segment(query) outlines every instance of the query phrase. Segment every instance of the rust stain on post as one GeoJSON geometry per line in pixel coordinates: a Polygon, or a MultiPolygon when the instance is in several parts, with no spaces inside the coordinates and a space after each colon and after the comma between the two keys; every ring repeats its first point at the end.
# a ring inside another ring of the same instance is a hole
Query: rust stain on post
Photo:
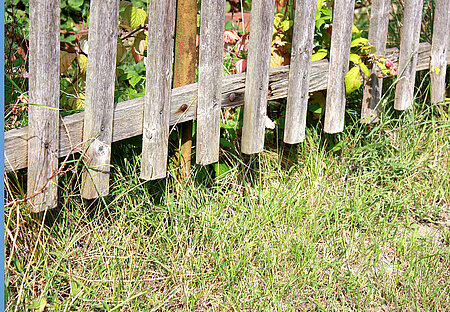
{"type": "MultiPolygon", "coordinates": [[[[195,67],[197,59],[196,43],[197,29],[197,0],[177,0],[177,11],[175,37],[175,50],[174,71],[173,88],[195,83],[195,67]]],[[[186,177],[190,174],[192,141],[192,120],[181,124],[182,139],[181,146],[181,174],[182,178],[186,177]]]]}

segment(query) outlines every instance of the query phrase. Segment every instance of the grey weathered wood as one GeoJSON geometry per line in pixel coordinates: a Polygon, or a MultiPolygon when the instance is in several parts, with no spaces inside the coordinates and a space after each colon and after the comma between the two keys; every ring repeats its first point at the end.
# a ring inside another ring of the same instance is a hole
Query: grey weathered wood
{"type": "Polygon", "coordinates": [[[446,58],[447,52],[450,48],[450,0],[436,0],[435,5],[432,43],[431,60],[430,68],[431,74],[431,97],[432,103],[438,103],[443,101],[445,96],[445,85],[447,61],[446,58]]]}
{"type": "MultiPolygon", "coordinates": [[[[115,142],[143,134],[143,129],[142,125],[144,96],[116,104],[114,110],[113,135],[112,141],[115,142]]],[[[10,172],[27,167],[27,156],[28,126],[7,131],[5,135],[5,148],[4,152],[5,160],[5,171],[10,172]]],[[[197,84],[186,85],[172,90],[170,112],[170,125],[194,119],[196,118],[196,110],[197,84]],[[180,108],[184,105],[188,106],[193,103],[184,113],[180,108]]],[[[79,113],[63,118],[59,128],[60,140],[59,157],[64,157],[69,153],[78,152],[83,149],[72,149],[82,142],[82,133],[84,113],[79,113]]],[[[244,105],[245,73],[223,77],[221,104],[222,109],[241,106],[244,105]],[[235,100],[231,102],[228,98],[234,92],[235,100]]],[[[269,100],[285,98],[288,92],[289,65],[270,69],[269,84],[270,91],[268,96],[269,100]]],[[[327,89],[328,64],[326,60],[312,62],[309,85],[310,92],[327,89]]],[[[417,70],[429,69],[431,45],[427,43],[420,44],[417,70]]],[[[395,66],[397,65],[399,51],[398,47],[386,50],[386,56],[393,61],[395,66]]],[[[450,51],[447,51],[447,62],[450,63],[450,51]]]]}
{"type": "Polygon", "coordinates": [[[267,96],[268,88],[272,38],[275,0],[261,0],[252,2],[251,20],[249,44],[245,90],[245,101],[243,117],[243,124],[241,146],[241,151],[246,154],[253,154],[263,151],[265,130],[265,122],[267,107],[267,96]]]}
{"type": "MultiPolygon", "coordinates": [[[[388,30],[389,16],[391,0],[373,0],[372,2],[370,19],[369,32],[368,38],[371,45],[375,46],[376,50],[375,55],[384,55],[385,53],[388,30]]],[[[379,121],[380,113],[380,107],[379,103],[382,96],[382,89],[383,79],[378,77],[376,66],[372,66],[370,69],[370,77],[365,83],[364,87],[362,104],[361,119],[363,123],[374,123],[379,121]]]]}
{"type": "Polygon", "coordinates": [[[307,112],[309,85],[309,74],[311,66],[311,60],[317,4],[317,0],[306,0],[297,3],[295,13],[292,49],[287,102],[284,135],[284,142],[291,144],[295,144],[303,141],[305,137],[305,132],[307,112]]]}
{"type": "Polygon", "coordinates": [[[346,101],[345,76],[348,71],[353,19],[354,0],[342,0],[334,2],[333,23],[330,52],[330,67],[328,79],[324,131],[327,133],[337,133],[343,131],[344,126],[345,108],[346,101]]]}
{"type": "Polygon", "coordinates": [[[90,10],[90,22],[88,42],[89,46],[86,76],[86,93],[83,138],[88,147],[85,160],[87,168],[83,171],[81,193],[84,198],[90,199],[107,195],[109,191],[109,179],[114,105],[114,95],[118,24],[119,0],[104,0],[102,1],[91,1],[90,10]]]}
{"type": "Polygon", "coordinates": [[[205,165],[219,161],[219,152],[221,101],[221,89],[223,74],[223,36],[225,21],[225,2],[222,0],[212,0],[203,2],[201,8],[200,40],[199,47],[198,88],[197,119],[197,128],[196,159],[197,163],[205,165]]]}
{"type": "Polygon", "coordinates": [[[59,86],[60,4],[60,0],[42,0],[40,1],[31,1],[29,5],[30,19],[30,28],[29,37],[30,41],[29,58],[29,102],[40,106],[30,104],[28,114],[29,123],[28,132],[28,165],[27,192],[29,197],[34,196],[30,202],[30,211],[37,212],[53,208],[57,205],[57,188],[58,178],[55,174],[58,168],[59,140],[59,86]]]}
{"type": "Polygon", "coordinates": [[[398,71],[399,75],[396,87],[395,94],[394,108],[398,110],[405,110],[412,107],[414,95],[414,88],[417,64],[417,59],[419,44],[421,24],[423,4],[423,0],[405,0],[403,19],[403,25],[400,34],[400,50],[398,71]]]}
{"type": "Polygon", "coordinates": [[[149,6],[149,28],[148,37],[145,98],[143,124],[143,143],[140,178],[148,180],[162,178],[166,176],[167,166],[171,90],[173,57],[176,2],[173,0],[164,1],[156,0],[151,0],[149,6]]]}

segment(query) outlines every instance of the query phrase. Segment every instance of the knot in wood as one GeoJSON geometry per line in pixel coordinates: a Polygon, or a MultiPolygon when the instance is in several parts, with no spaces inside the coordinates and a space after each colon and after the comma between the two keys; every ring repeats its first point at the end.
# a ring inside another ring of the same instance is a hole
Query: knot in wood
{"type": "Polygon", "coordinates": [[[179,109],[181,112],[184,112],[188,109],[188,105],[186,104],[182,104],[179,109]]]}
{"type": "Polygon", "coordinates": [[[228,95],[230,96],[228,97],[230,102],[232,102],[236,99],[236,95],[234,92],[228,95]]]}
{"type": "Polygon", "coordinates": [[[153,134],[151,130],[152,129],[147,129],[144,131],[146,138],[147,136],[147,139],[151,140],[153,138],[153,134]]]}

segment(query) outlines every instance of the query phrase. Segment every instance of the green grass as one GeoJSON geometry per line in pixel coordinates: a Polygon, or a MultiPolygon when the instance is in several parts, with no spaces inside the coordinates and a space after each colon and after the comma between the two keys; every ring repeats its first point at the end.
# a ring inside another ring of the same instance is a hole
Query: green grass
{"type": "Polygon", "coordinates": [[[450,192],[449,150],[450,126],[441,106],[417,107],[414,111],[403,113],[386,112],[382,123],[368,127],[355,123],[338,136],[324,136],[320,126],[308,128],[305,142],[296,147],[269,148],[249,161],[229,152],[223,151],[233,169],[215,180],[205,174],[205,169],[195,168],[190,183],[179,184],[172,175],[163,181],[143,183],[139,178],[139,150],[130,144],[115,147],[121,151],[114,159],[111,193],[103,202],[86,203],[79,199],[76,175],[68,172],[62,179],[61,207],[46,214],[44,223],[28,214],[24,206],[18,204],[6,207],[6,266],[7,306],[9,311],[39,311],[39,305],[51,311],[248,311],[448,311],[450,307],[450,192]],[[336,152],[330,150],[337,140],[342,141],[342,149],[336,152]]]}

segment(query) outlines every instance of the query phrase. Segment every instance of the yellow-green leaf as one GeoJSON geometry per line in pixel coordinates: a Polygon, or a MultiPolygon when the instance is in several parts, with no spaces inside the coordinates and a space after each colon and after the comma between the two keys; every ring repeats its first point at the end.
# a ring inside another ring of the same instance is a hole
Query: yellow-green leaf
{"type": "Polygon", "coordinates": [[[294,22],[291,20],[285,20],[281,23],[283,31],[287,31],[293,26],[294,22]]]}
{"type": "Polygon", "coordinates": [[[362,62],[361,57],[359,55],[352,53],[350,55],[350,61],[354,63],[356,65],[361,64],[362,62]]]}
{"type": "Polygon", "coordinates": [[[374,54],[376,51],[376,47],[372,45],[369,45],[361,47],[361,51],[367,54],[374,54]]]}
{"type": "Polygon", "coordinates": [[[82,74],[86,73],[87,65],[87,58],[86,56],[82,54],[78,54],[77,57],[77,61],[79,65],[79,70],[81,75],[82,74]]]}
{"type": "Polygon", "coordinates": [[[318,0],[317,3],[317,11],[319,14],[320,9],[324,6],[323,5],[324,0],[318,0]]]}
{"type": "Polygon", "coordinates": [[[124,18],[131,28],[137,28],[143,26],[144,26],[147,16],[146,12],[144,10],[137,7],[131,6],[127,6],[124,11],[124,18]]]}
{"type": "Polygon", "coordinates": [[[231,170],[229,166],[227,164],[223,163],[215,163],[214,166],[216,177],[221,177],[227,173],[227,172],[231,170]]]}
{"type": "Polygon", "coordinates": [[[327,56],[328,52],[326,49],[321,49],[319,50],[315,53],[312,55],[312,61],[317,61],[323,59],[327,56]]]}
{"type": "Polygon", "coordinates": [[[366,65],[364,63],[360,63],[359,65],[362,72],[368,77],[370,77],[370,72],[366,65]]]}
{"type": "Polygon", "coordinates": [[[358,28],[353,24],[352,27],[352,33],[359,33],[360,32],[358,28]]]}
{"type": "Polygon", "coordinates": [[[361,81],[360,70],[358,66],[354,66],[345,76],[345,82],[346,90],[347,94],[351,93],[361,87],[362,83],[361,81]]]}
{"type": "Polygon", "coordinates": [[[43,312],[45,309],[47,305],[47,300],[45,296],[43,296],[38,300],[33,300],[31,304],[28,307],[28,309],[30,309],[36,312],[43,312]]]}
{"type": "Polygon", "coordinates": [[[362,46],[367,45],[369,43],[368,39],[364,38],[360,37],[362,38],[357,38],[353,40],[352,39],[351,46],[351,47],[362,46]]]}

